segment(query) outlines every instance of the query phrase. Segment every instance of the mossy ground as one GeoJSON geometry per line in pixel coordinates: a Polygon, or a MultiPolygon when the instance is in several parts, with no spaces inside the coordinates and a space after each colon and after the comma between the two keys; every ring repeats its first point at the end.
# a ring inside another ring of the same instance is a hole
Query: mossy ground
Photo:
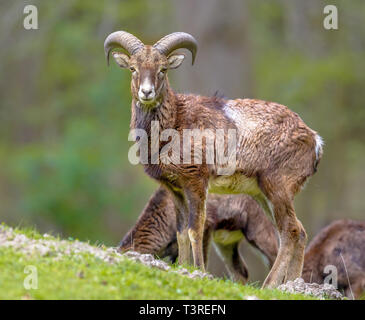
{"type": "MultiPolygon", "coordinates": [[[[222,279],[192,279],[175,273],[163,271],[154,268],[150,268],[140,263],[125,259],[121,263],[111,264],[100,259],[89,253],[83,253],[76,255],[66,255],[59,259],[49,256],[41,256],[37,254],[25,254],[20,251],[0,246],[0,299],[133,299],[244,299],[248,296],[255,296],[261,299],[288,299],[292,300],[315,299],[309,296],[288,294],[275,290],[261,289],[252,285],[245,286],[222,279]],[[24,271],[28,265],[37,267],[38,283],[38,289],[25,289],[24,280],[28,275],[24,271]]],[[[33,230],[18,230],[14,232],[25,234],[28,238],[37,239],[42,239],[42,235],[33,230]]],[[[174,265],[173,269],[179,267],[174,265]]]]}

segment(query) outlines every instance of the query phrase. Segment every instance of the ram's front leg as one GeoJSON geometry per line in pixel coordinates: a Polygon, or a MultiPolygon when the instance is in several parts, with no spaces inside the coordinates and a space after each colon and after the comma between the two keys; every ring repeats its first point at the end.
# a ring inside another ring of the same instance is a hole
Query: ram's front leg
{"type": "Polygon", "coordinates": [[[201,268],[203,270],[205,270],[204,265],[203,241],[204,231],[204,227],[206,216],[206,189],[201,188],[197,190],[187,190],[186,194],[188,202],[189,214],[189,220],[188,233],[192,249],[194,262],[194,266],[201,268]]]}
{"type": "Polygon", "coordinates": [[[177,188],[174,188],[170,186],[169,190],[173,196],[175,206],[176,220],[176,236],[178,247],[178,264],[180,265],[187,264],[191,264],[191,256],[190,243],[188,231],[189,212],[186,199],[183,192],[177,188]]]}
{"type": "Polygon", "coordinates": [[[178,251],[178,261],[179,265],[184,265],[191,264],[191,256],[190,243],[188,231],[188,214],[185,210],[183,211],[177,212],[177,232],[176,237],[177,235],[178,251]]]}

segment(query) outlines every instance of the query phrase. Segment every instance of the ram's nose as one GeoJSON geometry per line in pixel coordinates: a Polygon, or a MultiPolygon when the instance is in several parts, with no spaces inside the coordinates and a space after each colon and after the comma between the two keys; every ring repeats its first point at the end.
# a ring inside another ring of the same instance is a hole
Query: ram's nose
{"type": "Polygon", "coordinates": [[[143,87],[142,90],[141,90],[145,97],[147,98],[151,95],[153,90],[151,89],[153,88],[144,89],[143,87]]]}
{"type": "Polygon", "coordinates": [[[150,103],[154,101],[155,96],[155,92],[153,87],[152,86],[148,86],[146,87],[141,87],[139,91],[139,99],[144,103],[150,103]]]}

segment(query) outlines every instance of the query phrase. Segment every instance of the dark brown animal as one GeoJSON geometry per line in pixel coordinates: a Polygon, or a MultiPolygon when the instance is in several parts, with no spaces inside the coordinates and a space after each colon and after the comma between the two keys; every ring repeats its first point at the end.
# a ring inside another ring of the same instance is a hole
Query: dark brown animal
{"type": "MultiPolygon", "coordinates": [[[[224,262],[231,279],[246,284],[248,277],[248,270],[243,258],[239,252],[239,246],[244,238],[254,247],[259,250],[267,263],[271,268],[276,257],[278,249],[278,243],[275,228],[257,203],[247,195],[228,195],[224,196],[209,194],[206,211],[207,215],[204,232],[203,250],[205,263],[207,263],[210,244],[212,242],[217,253],[224,262]]],[[[153,254],[161,258],[169,258],[172,263],[177,259],[178,251],[176,236],[176,218],[173,199],[169,193],[163,188],[159,188],[152,196],[139,217],[135,225],[124,237],[119,247],[122,252],[132,250],[142,253],[153,254]]]]}
{"type": "MultiPolygon", "coordinates": [[[[248,270],[243,258],[239,252],[239,247],[244,239],[261,252],[269,267],[274,263],[278,249],[277,239],[274,226],[254,200],[250,197],[245,195],[209,195],[207,203],[207,217],[204,235],[204,253],[205,263],[207,263],[209,244],[213,241],[214,248],[224,263],[232,280],[245,284],[248,279],[248,270]]],[[[365,222],[348,220],[344,219],[335,221],[320,231],[313,239],[306,250],[302,277],[307,282],[323,283],[326,276],[325,268],[330,265],[335,266],[337,271],[337,285],[339,290],[343,291],[350,298],[359,298],[365,290],[365,222]]],[[[163,188],[159,188],[152,196],[140,216],[136,224],[125,236],[120,244],[120,251],[134,250],[141,253],[147,253],[156,255],[161,258],[169,258],[173,263],[177,259],[178,251],[176,236],[176,219],[172,197],[163,188]]]]}
{"type": "Polygon", "coordinates": [[[365,290],[365,222],[344,219],[335,221],[320,231],[313,239],[306,250],[304,267],[302,277],[307,282],[323,283],[324,279],[329,275],[329,271],[325,270],[326,266],[334,266],[337,271],[337,284],[339,289],[344,291],[349,298],[359,298],[365,290]]]}
{"type": "Polygon", "coordinates": [[[274,264],[264,283],[268,287],[275,287],[286,281],[299,277],[302,271],[304,252],[307,237],[304,228],[296,217],[293,204],[293,199],[308,178],[314,174],[322,154],[322,141],[318,134],[307,126],[296,113],[292,112],[285,106],[271,102],[249,99],[228,100],[216,97],[206,97],[188,94],[177,94],[171,89],[167,76],[167,70],[179,67],[184,59],[184,55],[172,53],[181,47],[190,50],[194,61],[197,49],[197,42],[191,35],[180,32],[167,35],[152,46],[145,45],[133,35],[123,31],[118,31],[109,35],[105,41],[104,46],[107,59],[114,48],[123,48],[128,54],[113,52],[113,56],[119,67],[131,69],[132,75],[131,87],[132,99],[132,111],[131,128],[140,147],[140,156],[144,153],[143,147],[146,139],[152,145],[148,149],[148,161],[144,163],[145,172],[160,183],[172,194],[176,210],[177,224],[178,260],[180,264],[190,262],[190,244],[192,249],[194,264],[204,270],[203,241],[207,193],[248,194],[255,198],[269,216],[273,216],[280,238],[280,248],[274,264]],[[170,153],[163,152],[168,144],[167,139],[154,139],[155,132],[165,132],[172,129],[177,133],[177,139],[171,134],[171,143],[175,148],[178,143],[184,148],[179,148],[178,154],[170,157],[170,153]],[[194,147],[188,146],[190,158],[186,158],[186,142],[191,143],[191,135],[187,139],[184,133],[187,129],[203,133],[204,140],[193,137],[194,147]],[[212,156],[210,152],[211,140],[215,148],[212,156]],[[227,155],[227,162],[222,161],[222,155],[227,155]],[[201,156],[195,156],[200,149],[201,156]],[[192,151],[195,159],[190,159],[192,151]],[[225,135],[220,138],[221,131],[225,135]],[[163,154],[163,159],[157,158],[163,154]]]}

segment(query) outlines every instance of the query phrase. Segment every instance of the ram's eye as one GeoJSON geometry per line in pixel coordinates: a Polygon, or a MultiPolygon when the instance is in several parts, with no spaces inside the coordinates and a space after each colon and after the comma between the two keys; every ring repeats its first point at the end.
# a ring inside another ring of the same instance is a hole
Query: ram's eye
{"type": "Polygon", "coordinates": [[[162,68],[159,73],[159,75],[161,78],[164,77],[165,74],[167,70],[167,68],[162,68]]]}

